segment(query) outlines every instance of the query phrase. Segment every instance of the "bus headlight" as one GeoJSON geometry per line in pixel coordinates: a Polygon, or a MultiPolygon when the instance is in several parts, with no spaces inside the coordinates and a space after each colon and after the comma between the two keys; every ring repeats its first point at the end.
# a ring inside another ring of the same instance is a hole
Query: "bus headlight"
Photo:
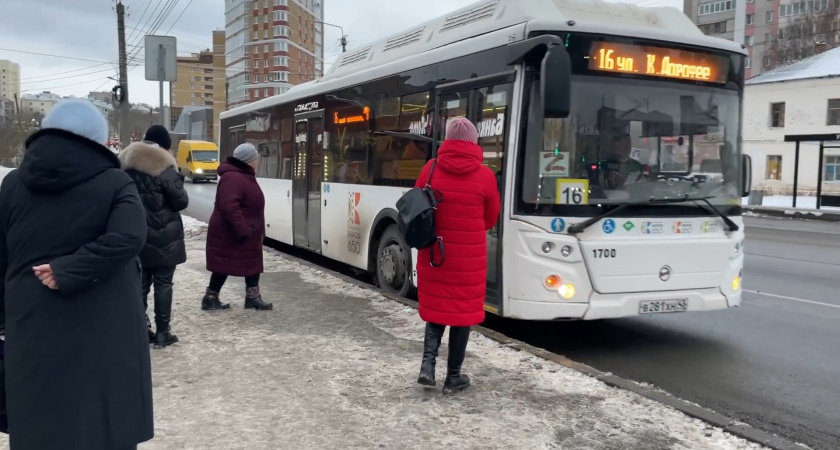
{"type": "Polygon", "coordinates": [[[569,300],[575,297],[576,291],[574,284],[566,282],[560,285],[558,292],[561,297],[566,300],[569,300]]]}
{"type": "Polygon", "coordinates": [[[199,168],[194,171],[198,174],[203,174],[203,169],[199,168]]]}

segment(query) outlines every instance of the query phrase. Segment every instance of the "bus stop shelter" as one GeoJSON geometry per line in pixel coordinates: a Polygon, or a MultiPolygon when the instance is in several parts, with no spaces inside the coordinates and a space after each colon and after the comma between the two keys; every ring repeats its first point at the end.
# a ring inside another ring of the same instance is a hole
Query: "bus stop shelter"
{"type": "Polygon", "coordinates": [[[817,188],[816,197],[816,208],[819,209],[824,206],[840,207],[840,195],[831,195],[823,196],[822,191],[824,160],[824,153],[825,149],[840,148],[840,134],[815,134],[811,135],[785,135],[784,142],[795,142],[795,157],[792,207],[796,207],[797,203],[800,153],[800,144],[803,142],[819,142],[819,147],[817,188]],[[834,145],[826,145],[827,142],[834,145]]]}

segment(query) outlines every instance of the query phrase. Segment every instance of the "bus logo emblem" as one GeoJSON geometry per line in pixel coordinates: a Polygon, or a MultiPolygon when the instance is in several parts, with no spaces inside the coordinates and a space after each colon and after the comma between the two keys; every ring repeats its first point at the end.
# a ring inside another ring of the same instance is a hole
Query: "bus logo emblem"
{"type": "Polygon", "coordinates": [[[668,266],[663,266],[659,271],[659,276],[660,280],[664,282],[668,281],[671,275],[671,268],[668,266]]]}
{"type": "Polygon", "coordinates": [[[614,232],[615,230],[615,223],[612,219],[608,219],[602,224],[602,229],[606,234],[610,234],[614,232]]]}

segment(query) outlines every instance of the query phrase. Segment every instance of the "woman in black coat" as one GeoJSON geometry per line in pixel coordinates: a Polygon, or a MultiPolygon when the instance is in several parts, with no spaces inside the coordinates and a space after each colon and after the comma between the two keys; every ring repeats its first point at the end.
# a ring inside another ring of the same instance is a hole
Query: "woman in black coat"
{"type": "Polygon", "coordinates": [[[180,212],[188,207],[189,199],[183,183],[183,178],[176,170],[176,162],[169,150],[171,140],[167,130],[158,124],[146,131],[145,141],[132,143],[118,155],[123,168],[135,182],[146,212],[146,220],[148,228],[146,242],[140,256],[143,269],[142,283],[143,303],[146,309],[148,295],[154,283],[154,308],[156,332],[151,331],[151,322],[146,318],[150,343],[154,343],[156,348],[162,348],[178,342],[177,336],[171,333],[171,321],[173,297],[173,279],[177,265],[184,263],[187,259],[184,240],[184,230],[180,212]]]}
{"type": "Polygon", "coordinates": [[[109,131],[103,115],[90,103],[81,99],[60,102],[43,121],[43,128],[28,139],[22,166],[5,177],[0,188],[0,273],[6,280],[0,286],[0,298],[5,326],[5,385],[11,450],[130,450],[154,436],[150,355],[141,299],[139,254],[146,238],[145,212],[132,179],[120,167],[119,158],[104,146],[109,131]]]}

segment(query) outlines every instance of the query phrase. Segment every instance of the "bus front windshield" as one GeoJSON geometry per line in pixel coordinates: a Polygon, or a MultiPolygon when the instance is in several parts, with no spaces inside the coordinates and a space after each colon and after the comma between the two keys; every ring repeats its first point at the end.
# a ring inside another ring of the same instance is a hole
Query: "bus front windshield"
{"type": "Polygon", "coordinates": [[[652,198],[707,197],[715,205],[740,204],[740,149],[738,144],[740,112],[740,98],[737,90],[661,80],[656,81],[591,75],[573,77],[571,116],[564,119],[545,119],[543,146],[530,146],[525,151],[520,189],[520,208],[524,214],[557,214],[580,215],[597,212],[585,206],[645,202],[652,198]]]}

